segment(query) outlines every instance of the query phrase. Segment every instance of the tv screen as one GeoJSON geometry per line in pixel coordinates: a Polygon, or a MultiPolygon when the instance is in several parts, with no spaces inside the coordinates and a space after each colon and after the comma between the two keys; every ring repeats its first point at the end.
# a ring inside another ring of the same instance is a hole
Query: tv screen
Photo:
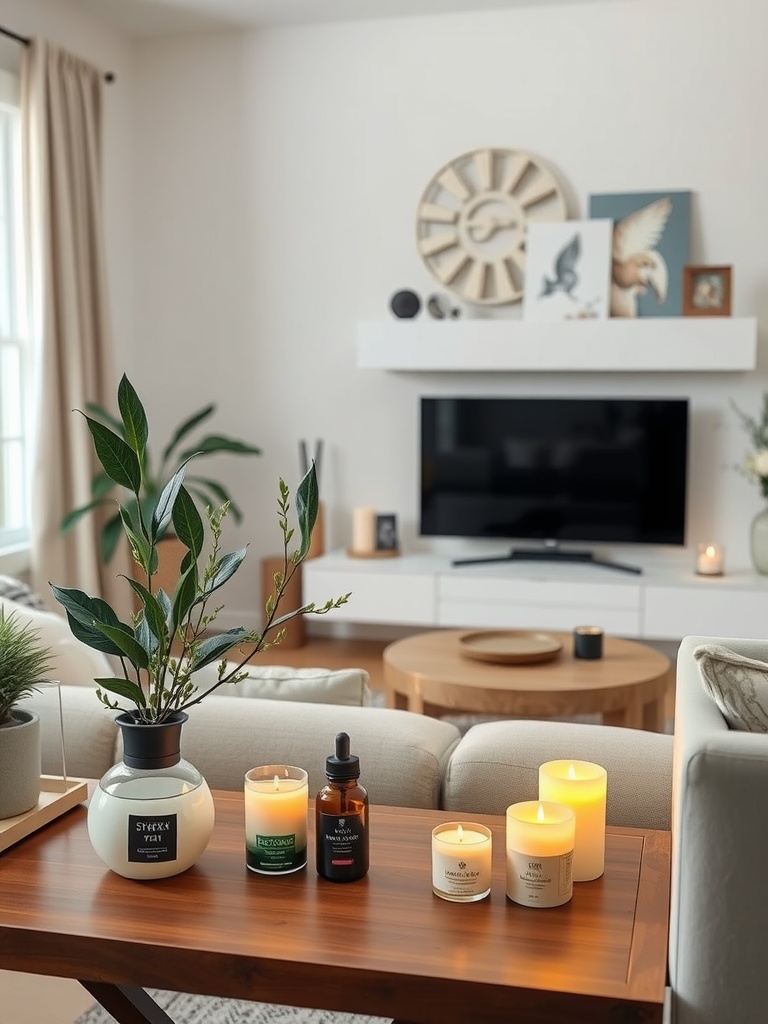
{"type": "Polygon", "coordinates": [[[421,432],[420,527],[422,536],[523,539],[553,543],[575,541],[638,544],[683,544],[685,538],[688,424],[687,399],[469,397],[425,397],[421,399],[421,432]]]}

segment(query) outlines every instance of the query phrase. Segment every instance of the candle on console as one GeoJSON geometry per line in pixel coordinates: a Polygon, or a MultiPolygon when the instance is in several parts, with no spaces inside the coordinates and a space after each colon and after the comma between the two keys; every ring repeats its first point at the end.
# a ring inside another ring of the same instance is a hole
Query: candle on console
{"type": "Polygon", "coordinates": [[[266,765],[251,769],[245,776],[244,798],[245,802],[246,862],[250,870],[265,874],[279,874],[297,871],[307,865],[308,776],[305,770],[293,766],[266,765]]]}
{"type": "Polygon", "coordinates": [[[352,536],[352,551],[361,554],[367,554],[373,552],[376,546],[376,513],[374,508],[366,506],[358,506],[353,509],[352,536]]]}
{"type": "Polygon", "coordinates": [[[575,840],[573,862],[573,881],[587,881],[599,877],[604,870],[605,827],[607,775],[605,769],[591,762],[566,759],[551,761],[541,765],[539,771],[539,799],[559,802],[572,808],[575,816],[575,840]]]}
{"type": "Polygon", "coordinates": [[[461,822],[447,822],[436,827],[432,833],[432,889],[434,894],[446,900],[456,902],[473,902],[483,899],[490,893],[492,864],[492,834],[489,828],[480,824],[461,822]]]}
{"type": "Polygon", "coordinates": [[[539,907],[556,907],[568,902],[572,896],[572,858],[574,846],[575,818],[573,810],[566,805],[550,801],[526,801],[508,806],[506,824],[506,894],[513,901],[524,906],[539,907]]]}
{"type": "Polygon", "coordinates": [[[700,575],[707,575],[714,576],[723,574],[724,552],[722,546],[712,543],[700,543],[697,548],[696,573],[700,575]]]}

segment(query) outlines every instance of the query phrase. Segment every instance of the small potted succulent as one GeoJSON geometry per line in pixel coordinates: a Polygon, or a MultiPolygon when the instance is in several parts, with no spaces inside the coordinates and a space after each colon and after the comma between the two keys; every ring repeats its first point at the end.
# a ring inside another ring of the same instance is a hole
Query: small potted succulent
{"type": "Polygon", "coordinates": [[[287,586],[309,550],[319,499],[315,468],[312,464],[294,494],[299,530],[298,547],[290,551],[295,531],[289,526],[290,491],[280,479],[277,515],[283,538],[284,569],[274,574],[274,594],[267,599],[265,626],[259,630],[242,627],[213,632],[220,605],[215,604],[220,590],[235,574],[246,556],[246,548],[223,554],[221,536],[228,505],[207,509],[203,518],[185,485],[186,465],[196,457],[193,451],[162,487],[149,508],[140,499],[145,487],[149,430],[145,409],[125,374],[117,387],[121,424],[119,433],[90,416],[85,416],[97,457],[107,477],[132,495],[134,500],[118,506],[118,516],[142,579],[126,579],[141,605],[130,622],[123,622],[107,602],[72,588],[52,585],[53,593],[66,612],[71,630],[79,640],[113,658],[122,675],[96,679],[97,695],[106,707],[122,712],[116,719],[122,731],[125,758],[102,779],[89,807],[88,830],[95,849],[108,866],[129,878],[155,878],[177,873],[192,865],[206,845],[213,825],[213,802],[201,774],[180,757],[181,729],[190,708],[223,685],[240,681],[244,666],[264,648],[280,641],[286,623],[299,615],[323,614],[345,603],[349,595],[330,600],[319,608],[312,602],[277,616],[287,586]],[[171,525],[185,552],[170,592],[155,586],[158,545],[171,525]],[[209,666],[217,666],[213,679],[204,673],[199,687],[194,674],[209,666]],[[151,831],[168,823],[168,834],[151,831]]]}
{"type": "Polygon", "coordinates": [[[17,705],[32,694],[50,669],[50,650],[41,643],[38,631],[29,624],[20,621],[16,612],[6,612],[5,606],[0,606],[0,820],[26,812],[36,805],[40,795],[40,723],[38,715],[17,705]]]}

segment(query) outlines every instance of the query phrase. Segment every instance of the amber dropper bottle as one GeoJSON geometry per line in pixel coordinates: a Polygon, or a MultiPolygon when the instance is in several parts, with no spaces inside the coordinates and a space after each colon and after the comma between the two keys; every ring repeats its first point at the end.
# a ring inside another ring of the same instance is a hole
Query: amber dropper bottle
{"type": "Polygon", "coordinates": [[[326,775],[329,783],[317,794],[315,806],[316,830],[316,872],[324,879],[335,882],[348,882],[358,880],[367,874],[369,865],[368,800],[367,791],[359,784],[360,766],[358,757],[350,754],[350,737],[343,731],[336,736],[335,754],[326,758],[326,775]]]}

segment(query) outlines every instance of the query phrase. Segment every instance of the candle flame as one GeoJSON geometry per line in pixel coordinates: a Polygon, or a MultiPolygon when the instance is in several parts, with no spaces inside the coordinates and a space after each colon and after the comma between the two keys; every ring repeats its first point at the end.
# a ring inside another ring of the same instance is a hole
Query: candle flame
{"type": "Polygon", "coordinates": [[[710,545],[706,547],[706,555],[710,558],[714,556],[716,552],[714,546],[710,545]]]}
{"type": "Polygon", "coordinates": [[[274,787],[275,791],[279,791],[279,778],[277,774],[275,774],[274,777],[274,787]]]}
{"type": "Polygon", "coordinates": [[[538,807],[537,816],[537,822],[544,822],[544,811],[543,804],[539,803],[538,807]]]}
{"type": "Polygon", "coordinates": [[[576,773],[574,763],[570,763],[568,771],[568,780],[576,780],[576,773]]]}
{"type": "Polygon", "coordinates": [[[458,842],[463,842],[464,835],[464,831],[460,823],[457,826],[458,842]]]}

